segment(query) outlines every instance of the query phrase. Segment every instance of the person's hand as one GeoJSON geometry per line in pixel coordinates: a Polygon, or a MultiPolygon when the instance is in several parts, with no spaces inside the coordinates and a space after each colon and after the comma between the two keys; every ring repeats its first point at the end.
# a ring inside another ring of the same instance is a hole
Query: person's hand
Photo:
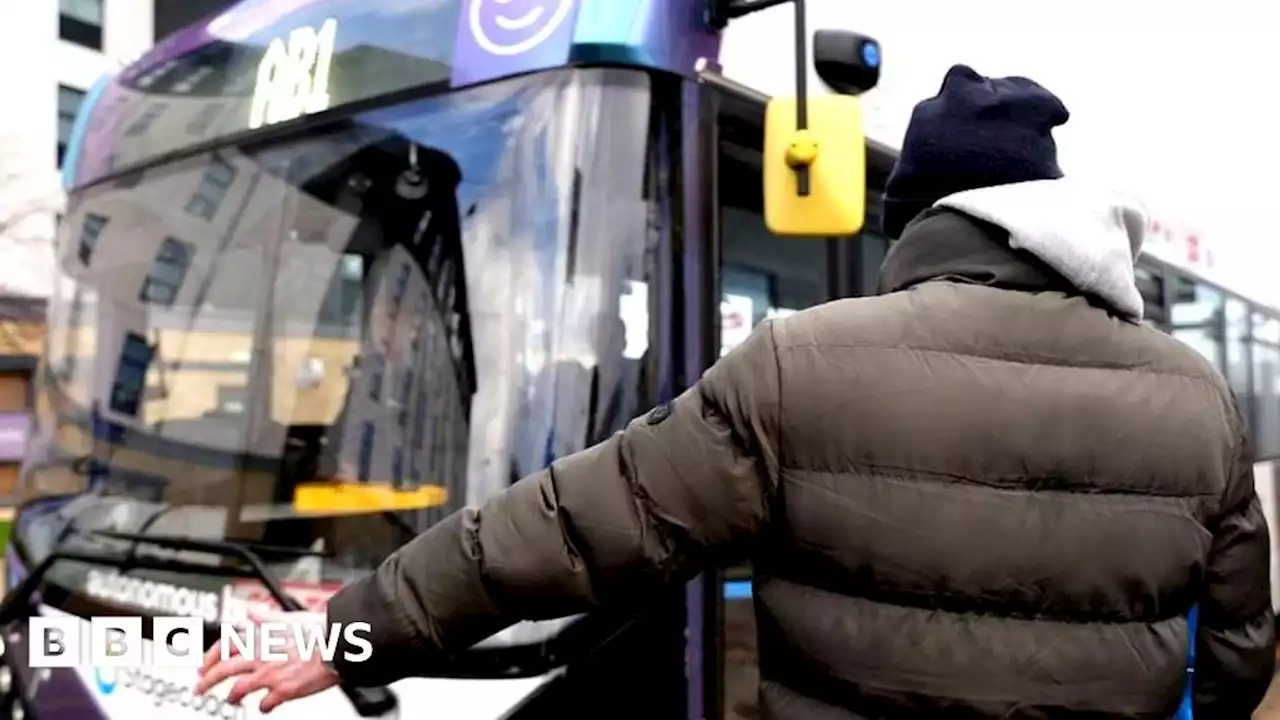
{"type": "MultiPolygon", "coordinates": [[[[222,661],[220,643],[211,648],[206,655],[200,671],[200,679],[193,692],[201,696],[228,678],[238,677],[227,698],[230,703],[239,705],[248,694],[261,690],[268,691],[259,708],[264,715],[285,702],[316,694],[337,685],[339,680],[335,672],[324,663],[318,651],[304,658],[298,649],[294,637],[290,636],[282,651],[288,660],[270,662],[236,655],[222,661]]],[[[323,632],[323,617],[310,613],[298,613],[285,618],[308,625],[313,632],[323,632]]],[[[255,648],[261,649],[261,634],[258,629],[259,620],[255,618],[246,631],[257,634],[255,648]]]]}

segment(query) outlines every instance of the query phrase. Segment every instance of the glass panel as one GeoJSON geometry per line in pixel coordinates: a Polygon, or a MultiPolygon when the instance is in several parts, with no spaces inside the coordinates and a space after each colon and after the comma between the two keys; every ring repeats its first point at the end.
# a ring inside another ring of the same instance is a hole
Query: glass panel
{"type": "Polygon", "coordinates": [[[1273,457],[1280,453],[1280,349],[1271,345],[1255,344],[1253,348],[1254,358],[1254,412],[1256,451],[1260,457],[1273,457]]]}
{"type": "Polygon", "coordinates": [[[58,90],[58,139],[60,144],[65,144],[69,141],[79,109],[86,95],[84,92],[59,85],[58,90]]]}
{"type": "Polygon", "coordinates": [[[767,318],[815,305],[829,299],[827,259],[827,243],[821,239],[781,238],[771,234],[764,225],[758,154],[729,144],[721,158],[720,212],[722,251],[722,331],[721,354],[726,353],[745,339],[755,325],[767,318]]]}
{"type": "Polygon", "coordinates": [[[102,51],[102,37],[103,33],[101,24],[97,22],[88,22],[62,14],[59,19],[59,37],[63,40],[83,46],[92,50],[102,51]]]}
{"type": "Polygon", "coordinates": [[[61,115],[58,118],[57,134],[58,132],[58,142],[61,144],[67,144],[73,131],[75,118],[61,115]]]}
{"type": "Polygon", "coordinates": [[[85,92],[64,86],[59,86],[58,91],[58,110],[60,115],[68,115],[74,117],[78,111],[83,101],[86,96],[85,92]]]}
{"type": "Polygon", "coordinates": [[[1225,327],[1226,333],[1225,342],[1226,371],[1225,375],[1243,410],[1247,407],[1249,390],[1248,344],[1249,340],[1248,315],[1248,307],[1246,303],[1234,298],[1228,298],[1225,308],[1225,327]]]}
{"type": "Polygon", "coordinates": [[[160,305],[169,306],[174,303],[189,269],[195,249],[192,244],[169,237],[162,242],[156,254],[151,270],[145,280],[140,296],[141,301],[160,305]]]}
{"type": "Polygon", "coordinates": [[[1280,318],[1267,314],[1255,312],[1253,316],[1253,335],[1254,339],[1264,342],[1276,344],[1280,344],[1280,318]]]}
{"type": "Polygon", "coordinates": [[[226,160],[221,154],[214,153],[204,170],[199,184],[186,204],[184,208],[188,213],[206,220],[212,220],[227,197],[237,176],[237,171],[234,165],[226,160]]]}
{"type": "Polygon", "coordinates": [[[101,25],[103,14],[103,0],[59,0],[60,14],[94,25],[101,25]]]}
{"type": "Polygon", "coordinates": [[[1163,331],[1169,319],[1164,299],[1164,276],[1156,269],[1139,266],[1135,270],[1136,283],[1144,302],[1144,323],[1163,331]]]}
{"type": "Polygon", "coordinates": [[[1252,418],[1254,425],[1255,453],[1264,459],[1280,455],[1280,318],[1268,314],[1253,313],[1253,377],[1252,418]]]}
{"type": "Polygon", "coordinates": [[[144,106],[136,118],[125,127],[124,137],[138,137],[144,135],[158,119],[164,116],[170,104],[163,102],[155,102],[144,106]]]}
{"type": "Polygon", "coordinates": [[[360,254],[348,253],[342,259],[332,280],[332,285],[325,294],[323,304],[319,311],[318,332],[329,332],[340,335],[344,328],[351,327],[363,313],[364,258],[360,254]]]}
{"type": "Polygon", "coordinates": [[[1223,315],[1224,299],[1222,294],[1185,276],[1176,276],[1174,301],[1171,316],[1174,337],[1190,345],[1212,363],[1220,372],[1224,372],[1223,362],[1223,315]]]}
{"type": "Polygon", "coordinates": [[[85,267],[90,264],[97,241],[108,221],[106,217],[93,213],[85,213],[82,220],[77,245],[76,256],[85,267]]]}
{"type": "MultiPolygon", "coordinates": [[[[55,371],[42,388],[38,432],[43,449],[28,458],[18,535],[34,563],[47,551],[55,529],[72,517],[82,529],[108,522],[108,507],[124,506],[121,529],[207,538],[228,537],[323,551],[325,556],[281,562],[279,570],[321,600],[342,584],[364,575],[401,544],[464,503],[479,502],[516,479],[612,433],[650,401],[644,389],[650,252],[668,222],[663,193],[644,193],[644,180],[672,175],[648,144],[649,87],[644,73],[598,69],[533,75],[362,114],[273,144],[232,147],[149,170],[136,183],[96,185],[72,198],[60,245],[63,277],[51,302],[47,362],[55,371]],[[60,457],[89,455],[102,467],[91,479],[57,464],[60,457]],[[138,300],[145,279],[164,306],[138,300]],[[66,498],[91,486],[102,493],[66,498]]],[[[197,574],[137,573],[208,593],[257,593],[210,570],[197,574]]],[[[72,564],[52,572],[56,582],[93,594],[86,569],[72,564]]]]}
{"type": "Polygon", "coordinates": [[[154,355],[154,349],[147,343],[146,338],[136,333],[130,332],[125,335],[110,396],[109,407],[113,412],[136,418],[142,401],[148,373],[154,355]]]}

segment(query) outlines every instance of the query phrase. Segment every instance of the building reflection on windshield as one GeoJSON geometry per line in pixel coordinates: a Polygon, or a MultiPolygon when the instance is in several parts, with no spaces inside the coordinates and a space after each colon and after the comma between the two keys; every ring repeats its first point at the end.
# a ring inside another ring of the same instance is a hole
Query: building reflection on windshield
{"type": "MultiPolygon", "coordinates": [[[[39,433],[47,449],[28,454],[22,486],[26,506],[69,495],[90,499],[89,508],[68,508],[68,517],[93,518],[116,529],[216,539],[230,537],[324,553],[324,559],[280,569],[296,582],[343,583],[362,575],[410,537],[465,503],[476,503],[550,461],[611,435],[650,402],[644,368],[649,342],[648,252],[658,238],[648,228],[647,171],[650,94],[647,75],[618,70],[575,70],[531,76],[376,110],[316,127],[307,133],[201,153],[73,192],[58,244],[62,274],[52,305],[39,433]],[[128,521],[109,516],[105,494],[127,503],[128,521]],[[567,104],[564,97],[585,92],[591,100],[567,104]]],[[[19,541],[39,557],[36,534],[24,531],[19,541]]]]}

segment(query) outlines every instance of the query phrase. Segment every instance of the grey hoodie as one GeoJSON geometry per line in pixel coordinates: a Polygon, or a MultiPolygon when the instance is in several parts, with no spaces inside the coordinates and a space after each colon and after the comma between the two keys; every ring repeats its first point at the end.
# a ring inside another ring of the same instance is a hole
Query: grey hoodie
{"type": "Polygon", "coordinates": [[[1100,298],[1128,319],[1139,321],[1143,318],[1143,301],[1135,283],[1135,262],[1141,250],[1147,224],[1147,213],[1138,203],[1119,194],[1102,192],[1064,178],[1017,183],[977,189],[954,194],[939,200],[933,207],[953,209],[1007,229],[1012,248],[1030,252],[1056,271],[1085,294],[1100,298]]]}

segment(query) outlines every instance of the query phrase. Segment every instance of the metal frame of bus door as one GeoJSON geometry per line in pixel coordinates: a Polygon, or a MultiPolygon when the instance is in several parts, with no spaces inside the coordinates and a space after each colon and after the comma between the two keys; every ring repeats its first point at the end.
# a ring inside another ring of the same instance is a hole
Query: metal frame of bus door
{"type": "MultiPolygon", "coordinates": [[[[719,356],[720,224],[716,191],[719,167],[719,95],[717,89],[696,78],[684,83],[681,121],[682,133],[684,225],[683,252],[685,327],[685,361],[683,386],[692,385],[719,356]]],[[[686,646],[687,720],[718,720],[722,717],[720,684],[723,637],[716,621],[721,615],[717,606],[722,600],[720,570],[712,567],[686,585],[686,646]]]]}

